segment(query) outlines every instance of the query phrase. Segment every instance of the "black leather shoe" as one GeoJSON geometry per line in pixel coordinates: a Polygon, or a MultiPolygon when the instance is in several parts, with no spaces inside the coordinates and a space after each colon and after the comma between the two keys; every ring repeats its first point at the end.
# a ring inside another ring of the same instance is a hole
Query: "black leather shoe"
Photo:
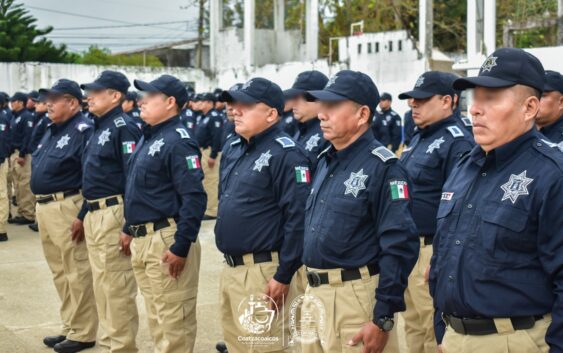
{"type": "Polygon", "coordinates": [[[218,342],[216,345],[216,350],[221,353],[228,353],[228,351],[225,343],[223,342],[218,342]]]}
{"type": "Polygon", "coordinates": [[[53,347],[56,352],[61,353],[74,353],[79,352],[85,349],[91,348],[95,345],[95,341],[93,342],[81,342],[70,340],[65,340],[59,343],[58,343],[53,347]]]}
{"type": "Polygon", "coordinates": [[[0,242],[5,241],[9,240],[8,239],[8,237],[6,233],[0,233],[0,242]]]}
{"type": "Polygon", "coordinates": [[[38,232],[38,224],[36,223],[34,223],[27,226],[32,230],[36,232],[38,232]]]}
{"type": "Polygon", "coordinates": [[[14,218],[13,218],[11,223],[13,224],[22,225],[27,225],[35,223],[35,221],[34,220],[30,220],[22,216],[18,216],[14,218]]]}
{"type": "Polygon", "coordinates": [[[48,336],[43,339],[43,343],[47,346],[51,348],[52,348],[57,344],[64,341],[67,338],[64,336],[60,335],[58,336],[48,336]]]}

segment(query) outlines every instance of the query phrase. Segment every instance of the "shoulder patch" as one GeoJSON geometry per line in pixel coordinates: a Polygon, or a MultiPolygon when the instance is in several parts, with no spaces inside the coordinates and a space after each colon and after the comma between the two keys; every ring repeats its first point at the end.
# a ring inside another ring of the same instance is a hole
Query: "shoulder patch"
{"type": "Polygon", "coordinates": [[[241,143],[241,141],[240,137],[236,139],[230,143],[231,146],[236,145],[241,143]]]}
{"type": "Polygon", "coordinates": [[[383,145],[372,150],[371,153],[379,158],[384,162],[386,162],[393,159],[398,159],[398,157],[391,151],[385,147],[383,145]]]}
{"type": "Polygon", "coordinates": [[[215,111],[212,111],[211,114],[212,116],[216,116],[219,114],[215,111]]]}
{"type": "Polygon", "coordinates": [[[470,118],[468,117],[461,117],[461,119],[463,123],[466,127],[472,127],[472,122],[470,118]]]}
{"type": "Polygon", "coordinates": [[[76,127],[78,131],[82,132],[86,130],[91,127],[89,124],[83,123],[81,123],[76,126],[76,127]]]}
{"type": "Polygon", "coordinates": [[[115,126],[118,127],[125,126],[126,124],[126,123],[123,117],[119,117],[114,120],[114,121],[115,126]]]}
{"type": "Polygon", "coordinates": [[[545,139],[541,139],[545,144],[552,148],[557,149],[562,152],[563,152],[563,142],[560,142],[559,144],[551,142],[551,141],[545,139]]]}
{"type": "Polygon", "coordinates": [[[293,147],[295,146],[295,142],[293,140],[288,137],[279,137],[281,138],[276,138],[276,141],[284,148],[288,148],[293,147]]]}
{"type": "Polygon", "coordinates": [[[186,139],[191,137],[190,136],[188,132],[183,128],[177,128],[176,130],[182,139],[186,139]]]}
{"type": "Polygon", "coordinates": [[[391,111],[391,115],[396,116],[397,116],[397,113],[395,111],[391,111]]]}
{"type": "Polygon", "coordinates": [[[447,129],[451,134],[454,138],[461,137],[465,136],[464,135],[463,131],[457,126],[451,126],[447,127],[447,129]]]}

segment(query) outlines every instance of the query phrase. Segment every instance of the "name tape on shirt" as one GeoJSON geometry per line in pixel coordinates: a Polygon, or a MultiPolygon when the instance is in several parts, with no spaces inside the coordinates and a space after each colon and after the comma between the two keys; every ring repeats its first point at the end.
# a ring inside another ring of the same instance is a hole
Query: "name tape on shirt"
{"type": "Polygon", "coordinates": [[[441,196],[441,200],[447,201],[451,201],[453,197],[454,193],[452,192],[443,192],[441,196]]]}

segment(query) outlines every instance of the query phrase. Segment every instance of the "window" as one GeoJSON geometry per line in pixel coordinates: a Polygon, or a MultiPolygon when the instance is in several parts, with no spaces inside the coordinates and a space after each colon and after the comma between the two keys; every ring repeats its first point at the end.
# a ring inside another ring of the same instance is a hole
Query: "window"
{"type": "Polygon", "coordinates": [[[375,52],[378,53],[379,51],[379,42],[375,42],[375,52]]]}
{"type": "Polygon", "coordinates": [[[394,42],[390,41],[389,40],[388,45],[389,52],[392,52],[393,50],[393,43],[394,42]]]}
{"type": "Polygon", "coordinates": [[[372,52],[372,43],[368,43],[368,45],[367,50],[370,55],[372,52]]]}
{"type": "Polygon", "coordinates": [[[362,44],[358,44],[358,54],[361,54],[362,48],[362,44]]]}
{"type": "Polygon", "coordinates": [[[398,51],[402,51],[402,40],[399,40],[398,43],[398,51]]]}

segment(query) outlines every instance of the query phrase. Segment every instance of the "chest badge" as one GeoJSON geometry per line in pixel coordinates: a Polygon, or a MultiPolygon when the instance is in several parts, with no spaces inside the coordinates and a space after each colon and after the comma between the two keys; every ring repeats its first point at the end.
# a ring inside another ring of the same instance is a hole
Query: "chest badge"
{"type": "Polygon", "coordinates": [[[155,140],[149,148],[149,150],[148,155],[153,156],[156,154],[154,153],[160,152],[162,146],[165,144],[162,138],[158,140],[155,140]]]}
{"type": "Polygon", "coordinates": [[[444,138],[442,137],[439,138],[434,140],[428,147],[426,151],[427,154],[430,154],[435,150],[440,148],[441,144],[445,142],[444,138]]]}
{"type": "Polygon", "coordinates": [[[313,148],[317,147],[320,139],[320,137],[318,133],[316,133],[316,134],[312,136],[307,140],[305,148],[308,151],[312,151],[313,149],[313,148]]]}
{"type": "Polygon", "coordinates": [[[63,136],[57,141],[56,148],[61,149],[66,146],[68,145],[70,138],[71,137],[67,134],[66,134],[63,136]]]}
{"type": "Polygon", "coordinates": [[[109,138],[111,134],[110,130],[108,129],[106,129],[99,135],[98,140],[98,144],[104,146],[106,142],[109,142],[109,138]]]}
{"type": "Polygon", "coordinates": [[[360,191],[366,189],[365,182],[368,176],[363,173],[363,169],[359,170],[361,171],[355,172],[351,172],[350,176],[344,183],[346,189],[344,195],[351,194],[356,198],[359,192],[360,191]]]}
{"type": "Polygon", "coordinates": [[[264,166],[269,166],[269,161],[272,156],[270,153],[270,149],[266,152],[261,154],[261,155],[254,163],[253,171],[254,170],[260,172],[264,166]]]}
{"type": "Polygon", "coordinates": [[[511,174],[509,181],[501,186],[501,189],[505,192],[501,200],[502,201],[509,199],[514,204],[517,200],[519,196],[524,195],[529,195],[527,186],[535,180],[526,176],[527,171],[525,170],[517,175],[511,174]]]}

